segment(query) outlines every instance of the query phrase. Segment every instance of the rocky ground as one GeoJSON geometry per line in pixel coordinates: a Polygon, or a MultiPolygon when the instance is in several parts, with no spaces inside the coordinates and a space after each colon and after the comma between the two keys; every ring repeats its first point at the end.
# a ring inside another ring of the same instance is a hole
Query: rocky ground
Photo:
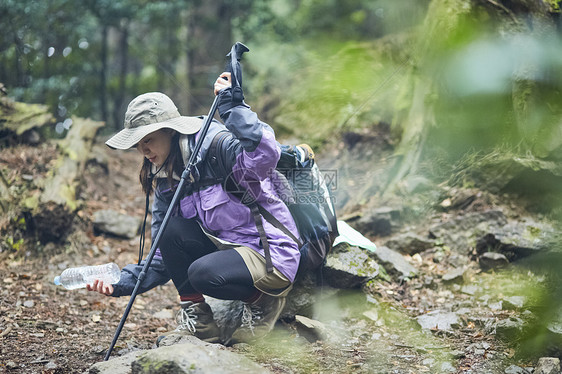
{"type": "MultiPolygon", "coordinates": [[[[250,358],[274,373],[518,373],[543,372],[543,365],[557,361],[537,361],[542,356],[560,357],[560,347],[550,303],[559,288],[546,265],[533,259],[544,258],[547,264],[557,258],[526,253],[530,251],[540,252],[543,235],[553,228],[543,217],[529,214],[517,208],[509,196],[495,196],[475,190],[441,188],[420,193],[417,201],[377,200],[367,198],[379,187],[364,181],[381,178],[386,155],[377,153],[378,166],[356,175],[353,166],[340,169],[341,163],[329,163],[342,171],[338,178],[341,215],[352,225],[368,235],[380,249],[367,255],[381,265],[381,274],[372,280],[366,280],[361,288],[333,289],[327,285],[308,314],[312,321],[301,318],[281,321],[269,340],[253,345],[240,344],[226,349],[250,358]],[[533,237],[515,234],[538,230],[533,237]]],[[[70,235],[63,243],[40,245],[3,241],[0,263],[1,298],[0,303],[0,373],[83,373],[102,359],[129,299],[106,297],[83,290],[69,291],[53,285],[52,279],[68,266],[114,262],[121,266],[137,261],[138,237],[123,239],[94,232],[92,223],[95,212],[110,209],[127,216],[142,217],[145,203],[137,183],[138,156],[133,152],[120,154],[118,158],[101,146],[96,148],[96,160],[87,167],[84,186],[80,194],[83,203],[70,235]]],[[[177,297],[171,283],[138,297],[115,349],[114,357],[153,347],[157,336],[175,327],[173,316],[177,309],[177,297]]],[[[36,148],[20,146],[0,152],[0,161],[12,171],[11,180],[26,180],[34,171],[26,169],[38,157],[36,148]]],[[[383,150],[388,144],[375,135],[348,139],[361,151],[375,139],[383,150]]],[[[338,157],[359,169],[366,169],[354,162],[353,153],[338,157]]],[[[327,268],[326,283],[334,279],[327,268]]],[[[41,154],[44,163],[48,155],[41,154]]]]}

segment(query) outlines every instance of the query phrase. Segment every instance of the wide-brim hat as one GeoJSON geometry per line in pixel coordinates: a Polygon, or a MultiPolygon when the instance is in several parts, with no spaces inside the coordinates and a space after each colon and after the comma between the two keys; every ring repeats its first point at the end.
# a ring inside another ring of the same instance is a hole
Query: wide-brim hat
{"type": "Polygon", "coordinates": [[[193,134],[199,131],[202,125],[203,120],[199,117],[181,116],[177,108],[171,99],[163,93],[157,92],[149,92],[141,95],[132,100],[128,106],[125,116],[124,125],[124,129],[119,132],[106,141],[106,145],[115,149],[128,149],[134,146],[143,138],[147,135],[162,128],[170,128],[182,134],[193,134]]]}

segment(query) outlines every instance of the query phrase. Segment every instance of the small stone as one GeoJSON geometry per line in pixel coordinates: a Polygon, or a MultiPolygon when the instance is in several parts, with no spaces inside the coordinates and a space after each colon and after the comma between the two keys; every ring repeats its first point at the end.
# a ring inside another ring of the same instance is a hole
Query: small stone
{"type": "Polygon", "coordinates": [[[167,309],[163,309],[153,314],[153,317],[160,319],[172,319],[173,317],[173,313],[171,310],[167,309]]]}
{"type": "Polygon", "coordinates": [[[515,365],[510,365],[509,367],[505,369],[504,373],[507,374],[530,374],[528,373],[530,372],[525,369],[515,365]]]}
{"type": "Polygon", "coordinates": [[[484,356],[485,352],[486,353],[484,349],[475,349],[474,352],[473,352],[475,356],[484,356]]]}
{"type": "Polygon", "coordinates": [[[14,369],[18,367],[18,365],[13,361],[9,361],[6,363],[6,367],[11,368],[9,369],[14,369]]]}
{"type": "Polygon", "coordinates": [[[493,252],[486,252],[481,255],[478,260],[481,268],[485,271],[492,269],[496,269],[504,267],[509,264],[507,257],[502,254],[493,252]]]}
{"type": "Polygon", "coordinates": [[[503,302],[501,301],[500,301],[493,303],[493,302],[488,304],[489,308],[492,310],[502,310],[503,302]]]}
{"type": "Polygon", "coordinates": [[[503,310],[515,310],[523,308],[523,307],[525,303],[525,297],[521,296],[512,296],[503,299],[503,304],[502,306],[503,310]]]}
{"type": "Polygon", "coordinates": [[[46,369],[51,370],[56,369],[58,366],[53,361],[49,361],[51,362],[48,362],[45,366],[46,369]]]}
{"type": "Polygon", "coordinates": [[[560,359],[552,357],[543,357],[539,359],[534,371],[534,374],[559,374],[561,369],[560,364],[560,359]]]}
{"type": "Polygon", "coordinates": [[[449,362],[443,362],[441,366],[441,373],[455,373],[456,371],[455,367],[449,362]]]}
{"type": "Polygon", "coordinates": [[[453,359],[459,359],[465,357],[465,353],[461,350],[454,350],[450,352],[450,353],[453,359]]]}
{"type": "Polygon", "coordinates": [[[96,235],[100,233],[105,233],[116,236],[131,239],[135,238],[139,230],[141,223],[140,219],[137,217],[127,215],[111,209],[104,210],[101,210],[94,212],[93,219],[94,232],[96,235]]]}
{"type": "Polygon", "coordinates": [[[30,308],[34,307],[34,301],[32,300],[28,300],[24,301],[23,305],[28,308],[30,308]]]}
{"type": "Polygon", "coordinates": [[[432,312],[418,316],[416,319],[419,324],[423,329],[438,330],[450,330],[457,327],[459,322],[457,314],[453,312],[446,312],[437,310],[432,312]]]}
{"type": "Polygon", "coordinates": [[[105,348],[105,347],[101,345],[97,345],[93,347],[92,351],[98,354],[102,354],[104,352],[105,348]]]}
{"type": "Polygon", "coordinates": [[[434,365],[435,363],[435,359],[429,358],[422,360],[422,364],[425,366],[429,366],[430,367],[434,365]]]}
{"type": "Polygon", "coordinates": [[[395,250],[404,254],[413,255],[424,251],[431,248],[435,246],[435,241],[418,235],[414,233],[409,232],[401,234],[395,236],[391,239],[386,242],[385,246],[395,250]]]}
{"type": "Polygon", "coordinates": [[[321,340],[326,337],[326,326],[322,323],[318,321],[310,319],[304,316],[296,315],[295,319],[297,330],[301,336],[302,336],[310,342],[321,340]]]}
{"type": "Polygon", "coordinates": [[[465,270],[464,268],[457,268],[449,271],[445,274],[442,276],[443,281],[448,282],[462,282],[465,270]]]}
{"type": "Polygon", "coordinates": [[[524,323],[520,318],[511,317],[510,318],[498,321],[496,325],[496,335],[501,339],[509,341],[518,338],[521,333],[523,329],[524,323]]]}
{"type": "Polygon", "coordinates": [[[470,285],[466,285],[462,286],[461,291],[462,293],[470,295],[474,295],[478,290],[479,289],[477,285],[472,284],[470,285]]]}

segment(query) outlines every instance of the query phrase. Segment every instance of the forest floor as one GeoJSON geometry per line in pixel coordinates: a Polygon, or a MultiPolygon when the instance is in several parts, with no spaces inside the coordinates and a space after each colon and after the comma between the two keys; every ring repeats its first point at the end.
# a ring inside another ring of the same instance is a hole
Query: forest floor
{"type": "MultiPolygon", "coordinates": [[[[137,152],[107,152],[107,170],[94,162],[88,166],[80,197],[84,204],[80,212],[76,228],[60,248],[52,244],[35,248],[28,246],[26,253],[0,252],[0,373],[85,373],[91,365],[103,359],[129,298],[114,298],[83,290],[68,290],[54,285],[52,279],[67,267],[115,262],[121,267],[136,262],[138,254],[138,238],[131,240],[94,235],[91,220],[94,211],[108,208],[141,218],[144,211],[144,200],[137,181],[139,158],[137,152]]],[[[494,292],[484,285],[497,284],[498,292],[507,292],[504,286],[529,275],[512,272],[508,274],[482,274],[475,269],[472,274],[476,292],[445,284],[426,284],[423,276],[401,284],[380,280],[372,281],[364,290],[342,291],[324,299],[317,309],[318,318],[326,326],[324,337],[312,343],[297,334],[293,322],[279,324],[271,340],[256,346],[240,345],[229,348],[252,358],[275,373],[442,373],[502,373],[511,363],[516,351],[479,326],[475,316],[461,316],[460,326],[450,331],[421,330],[413,319],[420,311],[439,304],[464,303],[468,307],[483,305],[479,313],[488,317],[508,316],[517,312],[493,309],[477,291],[494,292]]],[[[175,328],[174,316],[178,308],[178,299],[172,284],[168,283],[137,298],[119,339],[113,357],[136,350],[153,348],[158,335],[175,328]]],[[[11,151],[10,167],[23,169],[33,151],[23,146],[11,151]]],[[[418,267],[428,274],[436,270],[433,262],[420,258],[418,267]]],[[[521,366],[531,366],[530,362],[516,362],[521,366]]],[[[2,150],[0,157],[6,160],[8,155],[2,150]]]]}

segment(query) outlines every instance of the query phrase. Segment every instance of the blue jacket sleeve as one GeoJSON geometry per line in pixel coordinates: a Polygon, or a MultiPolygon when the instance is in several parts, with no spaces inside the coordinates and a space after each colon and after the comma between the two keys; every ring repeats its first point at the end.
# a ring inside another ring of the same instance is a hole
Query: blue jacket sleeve
{"type": "MultiPolygon", "coordinates": [[[[111,296],[117,297],[131,295],[138,280],[138,278],[145,264],[145,260],[142,260],[141,265],[135,264],[130,264],[124,267],[121,271],[121,277],[118,283],[113,285],[114,291],[111,296]]],[[[161,258],[158,257],[154,257],[143,281],[139,288],[139,293],[143,293],[160,285],[167,283],[170,279],[170,277],[161,258]]]]}
{"type": "Polygon", "coordinates": [[[166,179],[162,178],[157,180],[157,184],[154,195],[154,200],[152,206],[151,236],[152,240],[155,240],[156,237],[166,213],[173,196],[173,193],[168,186],[166,179]]]}

